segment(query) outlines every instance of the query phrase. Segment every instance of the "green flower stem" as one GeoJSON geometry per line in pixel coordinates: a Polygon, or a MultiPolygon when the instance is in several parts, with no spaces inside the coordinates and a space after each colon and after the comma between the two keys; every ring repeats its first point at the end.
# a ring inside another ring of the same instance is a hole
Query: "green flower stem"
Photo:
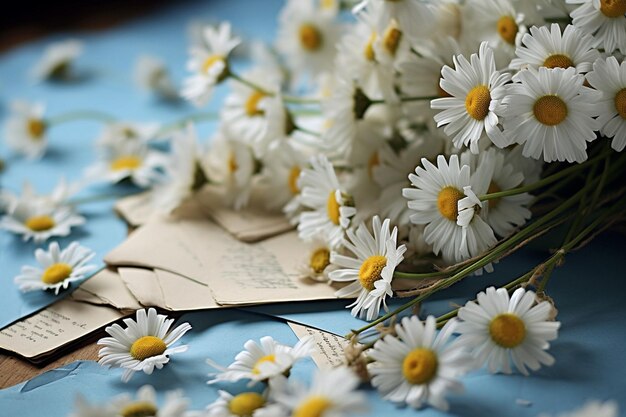
{"type": "Polygon", "coordinates": [[[69,112],[46,119],[47,125],[52,126],[64,123],[73,121],[86,120],[92,120],[99,121],[105,123],[110,123],[115,121],[117,119],[115,117],[107,113],[98,111],[90,110],[79,110],[69,112]]]}
{"type": "MultiPolygon", "coordinates": [[[[249,80],[248,80],[233,72],[229,72],[229,76],[239,82],[253,89],[258,91],[263,94],[269,96],[275,96],[275,93],[268,90],[249,80]]],[[[289,95],[281,95],[282,99],[286,102],[296,104],[319,104],[320,100],[315,98],[298,97],[289,95]]]]}
{"type": "Polygon", "coordinates": [[[219,120],[219,114],[215,113],[198,113],[193,115],[187,116],[179,120],[166,125],[162,126],[156,134],[157,137],[164,135],[183,128],[190,122],[195,122],[214,121],[219,120]]]}
{"type": "Polygon", "coordinates": [[[137,193],[130,193],[126,195],[103,194],[101,195],[96,195],[79,198],[69,199],[66,204],[74,206],[85,204],[97,202],[110,200],[114,199],[128,197],[137,193]]]}
{"type": "Polygon", "coordinates": [[[313,136],[320,137],[321,135],[321,133],[296,125],[295,128],[297,130],[302,132],[313,136]]]}
{"type": "MultiPolygon", "coordinates": [[[[429,101],[434,99],[441,98],[437,96],[417,96],[409,97],[411,96],[407,97],[400,97],[400,101],[403,102],[425,101],[429,101]]],[[[369,104],[384,104],[387,102],[383,99],[371,99],[369,104]]]]}
{"type": "Polygon", "coordinates": [[[450,276],[454,271],[439,271],[424,273],[413,273],[397,271],[394,271],[394,278],[407,279],[412,279],[417,280],[434,278],[450,276]]]}

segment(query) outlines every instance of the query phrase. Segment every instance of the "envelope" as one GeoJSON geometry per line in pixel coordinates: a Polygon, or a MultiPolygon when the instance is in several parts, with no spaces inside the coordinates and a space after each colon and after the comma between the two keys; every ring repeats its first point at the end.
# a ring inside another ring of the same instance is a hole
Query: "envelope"
{"type": "Polygon", "coordinates": [[[124,283],[119,273],[109,269],[103,269],[88,280],[82,283],[70,296],[73,300],[86,302],[94,304],[109,305],[125,312],[133,311],[142,308],[136,297],[132,294],[124,283]]]}
{"type": "MultiPolygon", "coordinates": [[[[155,219],[137,230],[122,244],[106,255],[105,262],[114,267],[134,267],[164,271],[187,278],[209,288],[216,302],[221,305],[240,305],[275,302],[336,299],[335,292],[340,286],[304,279],[299,270],[307,249],[294,231],[272,237],[256,243],[247,243],[239,241],[205,216],[198,202],[191,200],[172,217],[155,219]]],[[[172,276],[160,273],[161,283],[165,281],[171,291],[183,295],[183,289],[172,284],[172,276]]],[[[184,307],[177,303],[177,308],[184,307]]],[[[147,275],[138,279],[146,279],[147,275]]]]}

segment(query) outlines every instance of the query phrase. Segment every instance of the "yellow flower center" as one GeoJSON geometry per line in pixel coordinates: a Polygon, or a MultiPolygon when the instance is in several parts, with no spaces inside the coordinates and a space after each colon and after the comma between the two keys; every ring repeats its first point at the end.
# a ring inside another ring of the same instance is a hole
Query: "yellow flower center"
{"type": "Polygon", "coordinates": [[[606,17],[613,18],[623,17],[626,13],[626,0],[600,0],[600,10],[606,17]]]}
{"type": "Polygon", "coordinates": [[[258,107],[259,101],[267,95],[259,91],[254,91],[248,98],[244,106],[246,114],[251,117],[254,116],[263,115],[264,111],[258,107]]]}
{"type": "Polygon", "coordinates": [[[141,361],[147,358],[163,354],[167,347],[165,343],[161,338],[154,336],[143,336],[135,341],[131,346],[130,353],[132,357],[140,361],[141,361]]]}
{"type": "Polygon", "coordinates": [[[515,39],[519,29],[517,24],[514,18],[510,16],[503,16],[499,18],[497,24],[497,28],[498,32],[503,40],[511,45],[515,45],[515,39]]]}
{"type": "Polygon", "coordinates": [[[391,25],[393,26],[388,27],[385,32],[383,36],[383,44],[385,48],[390,55],[395,55],[396,52],[402,38],[402,33],[395,25],[391,25]]]}
{"type": "Polygon", "coordinates": [[[205,60],[202,65],[202,70],[204,73],[208,73],[213,65],[218,62],[224,62],[225,60],[223,56],[219,55],[212,55],[205,59],[205,60]]]}
{"type": "Polygon", "coordinates": [[[141,159],[135,156],[122,156],[111,162],[110,167],[112,171],[129,170],[134,170],[138,168],[142,163],[141,159]]]}
{"type": "Polygon", "coordinates": [[[291,193],[295,195],[299,193],[299,189],[297,184],[301,171],[300,167],[296,166],[295,166],[291,168],[288,179],[288,185],[291,192],[291,193]]]}
{"type": "Polygon", "coordinates": [[[299,27],[299,37],[301,45],[308,51],[315,51],[319,49],[322,45],[323,39],[322,34],[318,28],[312,24],[306,23],[299,27]]]}
{"type": "Polygon", "coordinates": [[[374,61],[375,59],[375,51],[373,45],[377,37],[377,36],[376,32],[372,32],[366,44],[363,52],[365,57],[368,61],[374,61]]]}
{"type": "Polygon", "coordinates": [[[235,156],[233,152],[231,152],[228,161],[228,169],[231,174],[238,170],[238,165],[235,156]]]}
{"type": "Polygon", "coordinates": [[[432,350],[425,348],[416,348],[407,354],[403,361],[402,368],[402,372],[405,379],[410,383],[415,385],[419,385],[427,383],[435,377],[438,367],[438,359],[436,354],[432,350]]]}
{"type": "Polygon", "coordinates": [[[373,179],[373,169],[380,165],[380,160],[378,152],[377,151],[373,153],[372,154],[368,161],[367,170],[368,168],[368,174],[371,180],[372,179],[373,179]]]}
{"type": "Polygon", "coordinates": [[[43,135],[45,130],[45,124],[43,120],[39,119],[28,119],[27,124],[27,128],[29,133],[32,137],[36,139],[40,139],[43,135]]]}
{"type": "Polygon", "coordinates": [[[489,332],[492,339],[499,346],[506,348],[513,348],[519,345],[524,341],[526,334],[526,328],[524,323],[520,318],[513,314],[508,313],[504,313],[493,318],[489,326],[489,332]]]}
{"type": "Polygon", "coordinates": [[[276,363],[275,362],[275,356],[274,354],[270,354],[262,357],[256,362],[252,370],[252,373],[256,375],[256,374],[260,374],[259,366],[263,363],[268,362],[276,363]]]}
{"type": "Polygon", "coordinates": [[[626,119],[626,88],[622,88],[615,96],[614,101],[615,107],[619,115],[624,119],[626,119]]]}
{"type": "Polygon", "coordinates": [[[546,58],[543,64],[543,66],[550,69],[557,68],[562,68],[566,69],[570,67],[574,67],[574,64],[570,57],[562,54],[553,54],[546,58]]]}
{"type": "Polygon", "coordinates": [[[71,274],[73,269],[70,265],[63,263],[55,263],[46,268],[44,272],[41,277],[41,281],[46,284],[53,285],[63,281],[68,278],[71,274]]]}
{"type": "MultiPolygon", "coordinates": [[[[487,191],[487,195],[488,194],[496,193],[502,191],[500,187],[496,183],[492,181],[489,186],[487,191]]],[[[496,198],[488,200],[488,204],[489,208],[494,208],[499,204],[500,200],[500,198],[496,198]]]]}
{"type": "Polygon", "coordinates": [[[310,266],[316,274],[322,273],[326,267],[330,264],[330,251],[326,248],[320,248],[315,250],[311,256],[310,261],[310,266]]]}
{"type": "Polygon", "coordinates": [[[121,417],[152,417],[156,415],[158,410],[156,405],[146,401],[137,401],[139,402],[134,402],[124,407],[120,412],[121,417]]]}
{"type": "Polygon", "coordinates": [[[340,208],[339,204],[336,199],[335,191],[331,191],[327,200],[327,214],[332,223],[339,226],[340,220],[340,208]]]}
{"type": "Polygon", "coordinates": [[[47,215],[42,215],[40,216],[34,216],[27,219],[25,223],[26,227],[36,232],[48,230],[55,226],[55,222],[53,218],[47,215]]]}
{"type": "Polygon", "coordinates": [[[321,0],[320,3],[321,8],[324,9],[331,10],[335,8],[337,3],[337,0],[321,0]]]}
{"type": "Polygon", "coordinates": [[[548,126],[554,126],[559,124],[565,120],[568,114],[568,108],[564,101],[559,97],[555,95],[547,95],[539,98],[535,103],[533,107],[533,112],[537,120],[541,123],[548,126]]]}
{"type": "Polygon", "coordinates": [[[476,120],[483,120],[488,114],[491,100],[490,91],[486,85],[479,85],[470,90],[466,97],[465,104],[466,109],[469,115],[476,120]]]}
{"type": "Polygon", "coordinates": [[[233,397],[230,401],[228,405],[229,411],[233,414],[237,416],[244,417],[251,417],[255,410],[261,408],[265,404],[265,400],[263,396],[258,393],[254,392],[244,392],[233,397]]]}
{"type": "Polygon", "coordinates": [[[439,192],[437,200],[437,206],[439,211],[441,215],[451,221],[456,222],[458,214],[458,201],[464,197],[464,193],[455,187],[450,186],[445,187],[439,192]]]}
{"type": "Polygon", "coordinates": [[[322,417],[328,408],[330,408],[332,405],[331,401],[324,397],[320,396],[311,396],[306,400],[297,408],[293,411],[292,417],[322,417]]]}
{"type": "Polygon", "coordinates": [[[387,263],[387,258],[383,256],[379,255],[374,255],[366,259],[362,264],[359,270],[359,281],[363,288],[371,292],[375,287],[375,282],[381,279],[382,270],[384,269],[387,263]]]}

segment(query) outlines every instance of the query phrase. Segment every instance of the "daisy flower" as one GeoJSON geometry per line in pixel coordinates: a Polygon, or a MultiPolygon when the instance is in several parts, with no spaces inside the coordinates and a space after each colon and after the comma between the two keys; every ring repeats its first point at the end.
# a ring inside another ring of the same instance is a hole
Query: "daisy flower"
{"type": "Polygon", "coordinates": [[[314,0],[288,0],[280,14],[276,46],[277,51],[285,56],[287,65],[294,74],[309,73],[314,76],[331,69],[337,46],[341,33],[341,26],[335,19],[333,15],[325,12],[317,7],[314,0]]]}
{"type": "Polygon", "coordinates": [[[430,315],[424,323],[416,316],[404,317],[400,323],[395,325],[397,336],[388,335],[376,342],[373,348],[368,353],[373,362],[369,363],[367,368],[372,378],[371,383],[383,396],[385,400],[400,403],[405,403],[416,409],[428,404],[445,411],[449,408],[445,396],[448,391],[461,392],[464,386],[456,379],[474,367],[474,363],[459,344],[449,342],[457,321],[449,321],[437,335],[436,332],[436,319],[430,315]]]}
{"type": "Polygon", "coordinates": [[[225,131],[221,131],[211,140],[210,147],[208,154],[204,159],[203,164],[205,170],[211,181],[222,185],[223,196],[222,196],[224,203],[238,210],[246,206],[250,197],[252,182],[252,177],[254,173],[255,163],[250,147],[246,144],[238,140],[234,139],[225,131]]]}
{"type": "Polygon", "coordinates": [[[261,173],[260,184],[266,191],[264,195],[268,197],[265,200],[266,207],[271,210],[282,209],[288,218],[292,219],[300,206],[299,200],[300,192],[299,181],[300,173],[307,167],[308,163],[307,159],[302,151],[289,142],[279,142],[272,150],[271,148],[263,159],[263,168],[261,173]]]}
{"type": "Polygon", "coordinates": [[[199,154],[197,148],[197,136],[193,127],[190,123],[185,130],[174,133],[171,141],[172,145],[171,155],[165,166],[166,181],[158,184],[154,188],[152,194],[153,206],[166,213],[168,213],[175,209],[197,189],[206,183],[206,179],[202,170],[199,164],[199,154]]]}
{"type": "Polygon", "coordinates": [[[169,100],[178,98],[178,93],[171,78],[166,65],[160,58],[150,55],[141,55],[136,59],[134,70],[134,75],[135,83],[143,90],[154,94],[164,99],[169,100]]]}
{"type": "Polygon", "coordinates": [[[266,405],[267,401],[264,395],[254,391],[244,392],[234,395],[222,390],[218,390],[219,398],[207,407],[207,417],[250,417],[259,415],[257,410],[261,410],[266,405]]]}
{"type": "Polygon", "coordinates": [[[579,6],[570,13],[573,25],[581,29],[582,32],[593,35],[596,41],[594,46],[603,48],[608,55],[619,49],[622,54],[626,54],[626,1],[622,0],[565,0],[569,4],[578,4],[579,6]]]}
{"type": "Polygon", "coordinates": [[[471,191],[470,170],[468,165],[460,166],[458,156],[452,155],[448,163],[443,155],[438,155],[436,166],[426,159],[422,159],[422,166],[415,169],[415,174],[409,174],[409,180],[415,188],[405,188],[402,195],[409,200],[408,207],[415,212],[409,217],[413,224],[425,224],[424,239],[427,244],[432,245],[435,255],[441,253],[445,263],[456,263],[481,253],[497,242],[492,230],[477,213],[476,206],[481,207],[481,203],[471,191]]]}
{"type": "Polygon", "coordinates": [[[534,26],[530,28],[530,34],[524,34],[521,42],[524,46],[518,46],[515,51],[516,57],[511,61],[510,68],[515,69],[529,68],[536,69],[540,67],[553,68],[564,68],[575,67],[577,73],[585,73],[591,70],[592,64],[601,55],[594,47],[594,40],[592,36],[582,32],[574,26],[568,25],[562,33],[559,24],[553,23],[548,30],[546,26],[538,27],[534,26]]]}
{"type": "Polygon", "coordinates": [[[155,123],[140,123],[124,121],[115,121],[117,122],[107,123],[99,136],[96,140],[96,145],[100,148],[108,149],[109,148],[114,148],[128,142],[148,142],[155,139],[160,129],[159,125],[155,123]]]}
{"type": "Polygon", "coordinates": [[[21,196],[12,196],[5,215],[0,220],[0,228],[16,234],[22,235],[24,241],[32,240],[36,243],[41,243],[54,236],[69,236],[71,228],[85,223],[85,218],[76,213],[73,207],[64,203],[71,191],[69,186],[62,181],[49,196],[37,195],[29,184],[25,184],[21,196]]]}
{"type": "Polygon", "coordinates": [[[82,53],[83,45],[80,41],[72,39],[51,44],[46,49],[42,57],[32,69],[32,75],[38,82],[46,79],[64,79],[69,77],[72,62],[82,53]]]}
{"type": "Polygon", "coordinates": [[[135,400],[128,394],[124,393],[112,399],[112,406],[115,411],[117,416],[140,416],[163,417],[181,417],[185,416],[189,402],[184,396],[182,390],[168,391],[165,396],[165,400],[161,406],[158,405],[157,397],[155,389],[149,385],[144,385],[138,389],[135,400]]]}
{"type": "Polygon", "coordinates": [[[306,255],[306,259],[299,268],[299,272],[301,272],[302,276],[320,282],[324,282],[329,280],[329,272],[336,268],[332,265],[330,260],[333,249],[327,241],[320,237],[316,236],[306,243],[308,248],[306,255]]]}
{"type": "Polygon", "coordinates": [[[451,137],[455,147],[460,148],[464,145],[469,147],[473,153],[478,153],[478,142],[485,131],[490,140],[497,145],[502,147],[508,144],[505,137],[498,126],[499,118],[495,111],[498,103],[504,96],[506,92],[505,84],[511,79],[510,74],[496,71],[493,51],[486,42],[482,42],[478,54],[472,54],[469,62],[462,54],[453,58],[455,69],[445,65],[442,70],[441,88],[450,96],[433,100],[430,105],[434,109],[445,110],[434,116],[438,127],[445,126],[444,132],[451,137]]]}
{"type": "Polygon", "coordinates": [[[226,22],[222,22],[218,28],[208,27],[204,29],[204,39],[208,47],[198,46],[191,47],[190,52],[191,57],[187,64],[187,69],[194,74],[185,79],[182,90],[181,95],[198,106],[202,106],[208,102],[212,95],[213,87],[222,81],[227,77],[229,72],[228,63],[228,56],[235,47],[240,44],[240,39],[232,35],[230,23],[226,22]]]}
{"type": "Polygon", "coordinates": [[[73,242],[66,248],[62,250],[57,242],[52,242],[49,246],[47,251],[39,248],[35,250],[35,257],[40,267],[22,266],[20,275],[16,276],[14,280],[22,292],[26,292],[38,290],[53,290],[57,295],[61,289],[67,289],[71,282],[81,280],[96,269],[95,265],[90,265],[86,264],[96,255],[90,249],[80,246],[78,242],[73,242]]]}
{"type": "Polygon", "coordinates": [[[343,246],[352,253],[355,257],[344,256],[334,251],[331,254],[331,263],[340,268],[329,273],[329,280],[343,282],[351,282],[351,284],[337,291],[336,296],[341,297],[357,297],[356,301],[346,308],[352,307],[351,314],[370,321],[379,316],[381,304],[387,312],[386,297],[393,295],[391,284],[395,269],[402,261],[407,246],[403,245],[397,246],[397,226],[390,232],[390,219],[385,219],[381,226],[380,217],[376,216],[372,219],[373,237],[364,224],[360,224],[355,231],[351,229],[347,231],[348,239],[343,241],[343,246]]]}
{"type": "MultiPolygon", "coordinates": [[[[291,412],[286,415],[299,416],[340,417],[355,414],[362,414],[367,408],[367,400],[365,394],[357,390],[360,381],[353,371],[345,367],[339,367],[329,370],[317,370],[313,376],[311,386],[308,388],[299,382],[282,378],[276,378],[270,382],[271,397],[281,407],[291,412]]],[[[282,417],[286,414],[279,413],[273,414],[265,412],[264,417],[282,417]]]]}
{"type": "Polygon", "coordinates": [[[597,121],[593,118],[600,113],[598,102],[602,94],[584,85],[585,77],[577,73],[575,68],[562,69],[558,68],[550,69],[542,67],[535,71],[521,71],[516,74],[516,83],[508,85],[506,97],[502,101],[505,108],[503,124],[505,132],[515,142],[524,145],[523,156],[538,159],[542,157],[547,162],[557,161],[581,162],[587,159],[587,143],[596,139],[597,121]]]}
{"type": "Polygon", "coordinates": [[[111,146],[104,150],[101,160],[97,162],[86,170],[86,177],[95,180],[103,180],[115,184],[125,179],[129,179],[136,185],[145,188],[149,187],[160,179],[162,175],[160,171],[167,162],[167,157],[159,151],[150,150],[146,142],[142,141],[129,141],[120,143],[116,146],[111,146]]]}
{"type": "Polygon", "coordinates": [[[99,363],[104,366],[111,367],[119,367],[125,369],[122,378],[122,382],[128,382],[135,372],[142,371],[150,376],[155,369],[160,369],[169,362],[169,355],[185,352],[189,348],[185,345],[172,347],[192,326],[188,323],[183,323],[170,331],[174,319],[169,319],[164,315],[159,315],[154,308],[150,308],[146,313],[146,309],[136,310],[136,320],[129,318],[123,319],[127,327],[123,329],[118,323],[108,327],[104,330],[112,337],[106,337],[99,340],[97,344],[105,346],[99,352],[99,363]]]}
{"type": "Polygon", "coordinates": [[[477,295],[477,302],[471,301],[459,310],[458,317],[462,320],[457,329],[459,346],[471,351],[479,365],[487,363],[490,372],[495,373],[499,371],[511,373],[511,362],[523,375],[529,375],[528,368],[536,372],[542,365],[551,366],[555,359],[545,351],[550,347],[549,342],[556,339],[560,323],[549,320],[553,306],[546,300],[535,305],[536,296],[534,292],[519,288],[510,297],[506,289],[491,287],[477,295]]]}
{"type": "Polygon", "coordinates": [[[376,20],[379,32],[382,34],[392,20],[397,21],[401,30],[408,35],[413,43],[418,43],[422,37],[427,35],[433,26],[434,14],[430,6],[421,0],[399,0],[395,1],[377,0],[364,0],[354,8],[354,12],[358,14],[365,8],[375,8],[377,16],[376,20]]]}
{"type": "Polygon", "coordinates": [[[593,65],[593,71],[587,74],[587,79],[592,87],[599,91],[602,95],[599,105],[600,107],[598,120],[598,124],[600,128],[600,133],[607,137],[613,139],[611,145],[616,151],[621,152],[626,146],[626,60],[619,64],[616,58],[612,56],[605,59],[598,59],[593,65]]]}
{"type": "MultiPolygon", "coordinates": [[[[598,402],[600,401],[589,401],[579,409],[564,413],[559,413],[556,417],[618,417],[618,404],[614,401],[598,402]]],[[[542,413],[537,417],[551,417],[548,414],[542,413]]]]}
{"type": "Polygon", "coordinates": [[[350,225],[352,217],[356,214],[356,210],[353,206],[352,197],[343,190],[335,173],[333,166],[324,155],[319,155],[310,159],[311,168],[304,169],[300,175],[299,184],[301,191],[301,204],[312,210],[302,212],[299,218],[298,231],[301,238],[307,240],[321,233],[334,248],[341,243],[345,231],[350,225]]]}
{"type": "Polygon", "coordinates": [[[24,155],[30,159],[40,159],[46,151],[48,140],[46,135],[48,127],[47,121],[44,118],[45,108],[43,104],[39,103],[30,103],[23,101],[15,101],[10,104],[11,112],[4,126],[4,133],[8,147],[20,154],[24,155]]]}
{"type": "Polygon", "coordinates": [[[299,340],[293,348],[279,343],[269,336],[260,338],[260,345],[249,339],[244,345],[244,350],[237,354],[234,362],[225,368],[208,359],[207,363],[221,372],[209,375],[214,377],[207,383],[211,384],[223,381],[233,382],[248,378],[251,385],[261,381],[265,381],[288,372],[297,361],[311,355],[314,345],[312,338],[308,337],[299,340]]]}

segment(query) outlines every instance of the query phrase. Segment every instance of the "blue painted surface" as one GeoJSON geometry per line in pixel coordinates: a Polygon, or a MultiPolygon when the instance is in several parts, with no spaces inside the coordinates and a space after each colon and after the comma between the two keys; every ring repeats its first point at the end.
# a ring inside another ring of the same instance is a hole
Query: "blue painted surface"
{"type": "MultiPolygon", "coordinates": [[[[451,413],[447,414],[429,409],[418,413],[424,416],[535,416],[541,412],[565,411],[581,405],[589,398],[619,400],[621,410],[626,410],[626,362],[622,359],[626,336],[624,321],[626,314],[624,273],[620,270],[626,243],[621,235],[595,241],[591,246],[568,257],[566,264],[555,272],[549,289],[559,308],[562,331],[550,350],[557,360],[555,367],[544,369],[530,377],[493,375],[480,371],[463,378],[467,393],[451,397],[451,413]],[[532,405],[526,408],[515,404],[517,399],[528,400],[532,405]]],[[[281,2],[264,0],[262,8],[252,1],[215,0],[210,2],[183,2],[103,33],[58,35],[54,38],[77,37],[85,42],[85,51],[76,68],[86,77],[79,83],[69,85],[47,84],[33,85],[25,75],[51,38],[27,45],[0,56],[0,116],[9,99],[18,98],[46,101],[51,116],[77,109],[94,109],[107,111],[122,119],[169,122],[197,111],[186,104],[175,106],[152,100],[133,89],[131,71],[136,56],[143,52],[159,55],[169,62],[176,82],[183,78],[187,45],[185,28],[191,18],[228,19],[245,36],[270,40],[274,33],[276,14],[281,2]]],[[[119,370],[109,371],[91,362],[79,362],[42,375],[31,381],[0,392],[0,416],[67,415],[72,408],[76,392],[82,392],[90,401],[105,402],[115,394],[135,390],[146,382],[154,385],[161,394],[168,389],[183,388],[191,399],[194,408],[203,407],[217,397],[217,388],[206,385],[207,373],[212,370],[203,362],[207,356],[222,364],[229,363],[247,339],[270,335],[284,343],[293,344],[296,338],[286,324],[259,314],[231,310],[223,312],[199,312],[184,316],[195,328],[182,339],[190,346],[189,352],[174,357],[164,369],[150,376],[136,374],[129,384],[121,384],[119,370]]],[[[50,151],[43,160],[35,163],[13,156],[0,144],[0,153],[10,165],[1,178],[3,186],[17,190],[24,180],[30,180],[41,193],[49,191],[62,175],[74,180],[95,157],[92,143],[100,127],[91,121],[62,125],[52,131],[50,151]]],[[[25,244],[4,232],[0,232],[0,327],[55,301],[55,297],[45,294],[21,295],[11,281],[23,264],[32,263],[33,244],[25,244]]],[[[544,258],[545,252],[526,250],[497,266],[494,274],[471,278],[437,295],[424,305],[423,313],[442,314],[453,303],[462,303],[488,285],[508,282],[544,258]]],[[[250,308],[341,334],[364,323],[350,316],[343,301],[334,302],[276,305],[250,308]]],[[[98,260],[125,237],[125,226],[112,214],[110,201],[81,206],[89,222],[63,243],[75,238],[98,252],[98,260]]],[[[382,401],[373,393],[369,397],[372,416],[417,415],[415,411],[396,407],[382,401]]],[[[98,187],[87,190],[87,194],[122,193],[133,191],[127,188],[98,187]]],[[[305,378],[315,367],[309,360],[296,366],[294,377],[305,378]]],[[[207,110],[217,110],[226,90],[221,86],[207,110]]],[[[199,130],[206,137],[215,126],[204,124],[199,130]]]]}

